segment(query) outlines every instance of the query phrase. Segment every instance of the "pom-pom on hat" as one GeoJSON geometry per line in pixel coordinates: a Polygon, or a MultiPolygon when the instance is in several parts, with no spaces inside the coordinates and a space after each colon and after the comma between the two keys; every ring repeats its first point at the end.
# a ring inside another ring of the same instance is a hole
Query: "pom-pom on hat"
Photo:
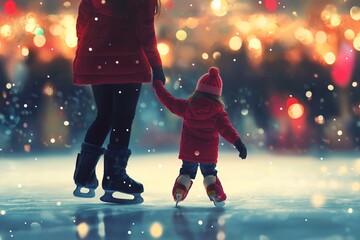
{"type": "Polygon", "coordinates": [[[213,94],[219,96],[221,96],[222,92],[222,80],[219,74],[219,69],[215,67],[211,67],[208,72],[199,78],[196,88],[196,91],[198,91],[213,94]]]}

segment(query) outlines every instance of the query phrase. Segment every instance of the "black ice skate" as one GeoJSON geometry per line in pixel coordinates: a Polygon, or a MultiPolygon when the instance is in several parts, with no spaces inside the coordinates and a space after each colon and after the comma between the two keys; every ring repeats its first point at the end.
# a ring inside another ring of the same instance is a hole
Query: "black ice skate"
{"type": "Polygon", "coordinates": [[[73,178],[77,188],[73,191],[73,195],[77,197],[87,198],[91,198],[95,196],[95,190],[98,186],[98,182],[95,169],[98,162],[105,149],[98,146],[87,143],[83,143],[81,147],[81,152],[77,156],[75,169],[73,178]],[[83,188],[87,189],[87,192],[82,192],[83,188]]]}
{"type": "Polygon", "coordinates": [[[127,163],[132,151],[128,149],[114,149],[109,146],[104,155],[104,176],[102,182],[102,186],[105,192],[105,194],[99,199],[105,202],[115,203],[120,204],[139,204],[144,201],[140,194],[144,191],[142,184],[134,180],[127,175],[126,170],[127,163]],[[116,193],[116,191],[129,196],[133,198],[118,198],[114,197],[114,193],[116,193]]]}

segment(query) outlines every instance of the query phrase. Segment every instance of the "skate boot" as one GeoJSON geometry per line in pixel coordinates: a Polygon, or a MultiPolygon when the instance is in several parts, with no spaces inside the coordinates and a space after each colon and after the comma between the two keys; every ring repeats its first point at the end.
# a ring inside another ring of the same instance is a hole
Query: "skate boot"
{"type": "Polygon", "coordinates": [[[105,149],[101,147],[91,144],[87,143],[83,143],[81,147],[81,152],[77,156],[75,169],[73,178],[76,185],[76,189],[74,190],[73,195],[77,197],[90,198],[95,196],[95,190],[98,186],[98,181],[96,177],[96,166],[99,160],[105,149]],[[85,193],[81,191],[83,187],[89,190],[85,193]]]}
{"type": "Polygon", "coordinates": [[[204,185],[206,189],[208,197],[209,197],[210,201],[214,201],[213,202],[216,207],[221,207],[225,205],[225,201],[227,197],[223,190],[221,183],[218,177],[213,175],[209,175],[204,178],[204,185]]]}
{"type": "Polygon", "coordinates": [[[102,182],[102,187],[106,193],[99,199],[105,202],[108,202],[122,204],[139,204],[143,202],[143,199],[140,194],[144,191],[143,185],[129,177],[126,172],[127,163],[131,153],[130,149],[115,149],[110,144],[105,152],[104,159],[104,174],[102,182]],[[116,198],[112,195],[116,192],[119,192],[128,195],[132,195],[133,199],[116,198]]]}
{"type": "Polygon", "coordinates": [[[193,183],[189,175],[179,175],[176,179],[173,188],[172,193],[173,197],[176,202],[175,206],[176,208],[179,202],[184,200],[186,197],[193,183]]]}

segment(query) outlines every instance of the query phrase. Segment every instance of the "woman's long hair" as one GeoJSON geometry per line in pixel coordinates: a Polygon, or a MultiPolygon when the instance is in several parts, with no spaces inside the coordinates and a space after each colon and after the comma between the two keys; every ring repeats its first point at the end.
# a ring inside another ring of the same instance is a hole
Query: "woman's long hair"
{"type": "MultiPolygon", "coordinates": [[[[128,1],[134,1],[132,0],[107,0],[112,6],[112,7],[116,13],[117,12],[120,16],[125,17],[127,17],[128,10],[127,12],[128,5],[128,1]]],[[[159,14],[160,13],[161,5],[161,0],[156,0],[155,15],[159,14]]],[[[147,0],[142,0],[145,1],[149,1],[147,0]]]]}

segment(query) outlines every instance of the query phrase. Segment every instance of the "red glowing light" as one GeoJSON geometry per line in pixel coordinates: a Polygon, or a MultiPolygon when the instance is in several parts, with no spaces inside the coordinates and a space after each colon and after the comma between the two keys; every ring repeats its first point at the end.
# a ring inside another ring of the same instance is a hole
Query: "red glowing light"
{"type": "Polygon", "coordinates": [[[170,10],[172,10],[174,6],[173,0],[169,0],[164,2],[165,6],[165,9],[170,10]]]}
{"type": "Polygon", "coordinates": [[[10,0],[8,0],[4,5],[4,7],[5,13],[10,15],[15,13],[16,9],[16,5],[14,1],[10,0]]]}
{"type": "Polygon", "coordinates": [[[290,106],[296,103],[298,103],[298,100],[296,98],[292,97],[290,97],[286,102],[286,107],[289,108],[290,108],[290,106]]]}
{"type": "Polygon", "coordinates": [[[340,46],[339,54],[332,70],[331,75],[332,73],[332,78],[335,84],[341,87],[346,87],[349,83],[351,79],[355,64],[355,59],[354,52],[348,44],[344,43],[340,46]]]}
{"type": "Polygon", "coordinates": [[[268,11],[275,11],[277,8],[277,1],[275,0],[266,0],[265,2],[265,6],[268,11]]]}

